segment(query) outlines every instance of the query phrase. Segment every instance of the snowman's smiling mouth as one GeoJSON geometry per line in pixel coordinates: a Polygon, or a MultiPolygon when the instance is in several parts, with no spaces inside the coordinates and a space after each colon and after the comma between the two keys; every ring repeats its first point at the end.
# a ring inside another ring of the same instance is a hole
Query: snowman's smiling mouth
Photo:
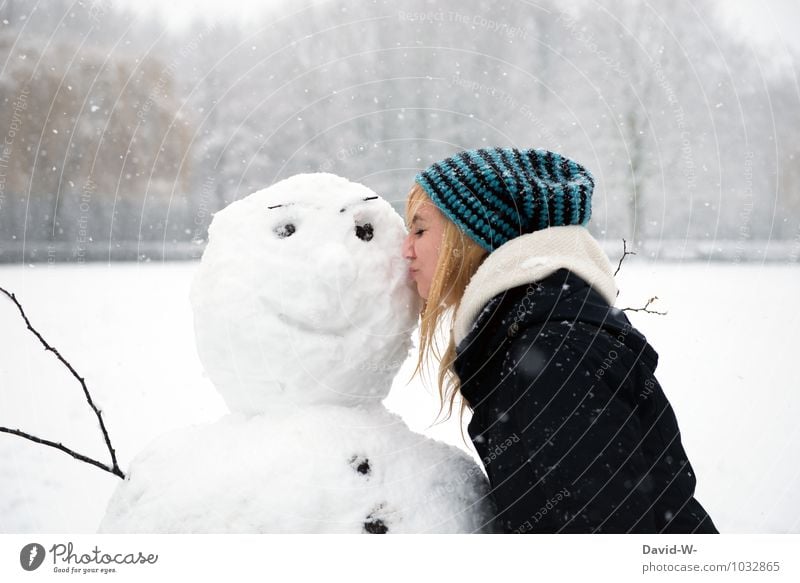
{"type": "Polygon", "coordinates": [[[305,332],[310,334],[321,335],[329,335],[333,336],[344,337],[348,327],[340,326],[327,326],[323,323],[312,325],[304,321],[293,318],[282,312],[277,312],[277,318],[283,323],[291,327],[305,332]]]}
{"type": "Polygon", "coordinates": [[[302,309],[309,303],[298,301],[297,297],[290,302],[287,297],[286,301],[274,302],[271,298],[261,297],[261,303],[266,313],[273,315],[280,323],[291,329],[295,329],[310,335],[328,336],[342,338],[348,335],[358,324],[348,314],[352,313],[343,306],[338,306],[338,310],[328,303],[321,305],[316,309],[302,309]]]}

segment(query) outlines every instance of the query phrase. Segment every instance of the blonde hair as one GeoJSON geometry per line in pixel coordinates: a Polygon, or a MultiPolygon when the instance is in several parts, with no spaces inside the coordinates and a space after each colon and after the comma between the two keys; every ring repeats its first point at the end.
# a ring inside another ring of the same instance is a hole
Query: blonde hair
{"type": "MultiPolygon", "coordinates": [[[[436,338],[437,325],[450,309],[454,315],[461,302],[465,289],[471,278],[489,253],[444,215],[444,226],[437,264],[433,276],[427,300],[423,302],[420,313],[420,336],[418,360],[411,379],[418,374],[422,377],[427,364],[439,361],[438,384],[440,407],[437,420],[448,403],[448,412],[442,423],[451,417],[456,397],[460,395],[460,381],[454,370],[456,351],[453,336],[451,331],[443,354],[436,338]]],[[[406,205],[406,220],[409,225],[417,210],[424,204],[435,205],[420,185],[415,183],[409,193],[406,205]]],[[[462,397],[459,412],[459,421],[463,436],[463,414],[468,405],[462,397]]]]}

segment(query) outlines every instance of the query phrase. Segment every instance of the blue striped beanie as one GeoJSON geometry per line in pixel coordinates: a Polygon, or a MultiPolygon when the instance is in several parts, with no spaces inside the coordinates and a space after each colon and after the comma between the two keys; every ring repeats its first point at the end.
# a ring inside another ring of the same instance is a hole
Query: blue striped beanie
{"type": "Polygon", "coordinates": [[[591,199],[594,183],[592,176],[583,166],[557,153],[541,149],[484,148],[464,151],[435,163],[414,178],[441,211],[461,229],[485,249],[491,252],[515,237],[553,226],[586,225],[591,217],[591,199]]]}

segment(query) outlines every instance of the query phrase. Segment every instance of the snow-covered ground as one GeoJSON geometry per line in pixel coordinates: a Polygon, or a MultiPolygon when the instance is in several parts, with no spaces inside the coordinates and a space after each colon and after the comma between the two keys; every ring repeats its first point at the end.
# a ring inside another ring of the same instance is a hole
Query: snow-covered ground
{"type": "MultiPolygon", "coordinates": [[[[651,308],[670,311],[667,316],[629,313],[632,322],[647,336],[661,356],[657,376],[677,412],[685,446],[698,475],[698,496],[722,532],[800,532],[800,422],[800,383],[797,379],[796,348],[800,342],[800,311],[795,307],[800,290],[800,269],[795,265],[626,262],[617,278],[622,291],[617,306],[640,307],[655,294],[661,299],[651,308]]],[[[223,402],[203,373],[195,350],[188,289],[196,263],[169,263],[0,266],[0,285],[18,294],[34,326],[77,368],[102,409],[123,469],[144,444],[169,429],[213,420],[226,412],[223,402]]],[[[100,431],[76,381],[27,331],[12,302],[0,297],[0,425],[22,429],[106,461],[107,455],[100,431]]],[[[94,532],[118,479],[55,450],[0,433],[0,532],[94,532]]],[[[431,428],[438,406],[434,388],[426,388],[416,379],[406,385],[412,366],[409,360],[397,376],[386,406],[403,416],[412,429],[464,448],[455,418],[431,428]]]]}

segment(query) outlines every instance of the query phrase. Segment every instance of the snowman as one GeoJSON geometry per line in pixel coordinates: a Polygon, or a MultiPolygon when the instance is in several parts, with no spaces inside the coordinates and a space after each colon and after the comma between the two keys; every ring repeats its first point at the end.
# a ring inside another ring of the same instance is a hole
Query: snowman
{"type": "Polygon", "coordinates": [[[209,228],[209,242],[190,290],[198,352],[205,370],[231,411],[215,423],[171,432],[152,443],[131,463],[126,480],[115,490],[100,528],[100,532],[313,533],[461,533],[494,531],[494,510],[483,473],[466,452],[415,433],[383,405],[396,372],[408,355],[418,313],[418,299],[400,251],[405,231],[403,221],[388,203],[366,187],[329,173],[295,175],[235,202],[216,214],[209,228]]]}

